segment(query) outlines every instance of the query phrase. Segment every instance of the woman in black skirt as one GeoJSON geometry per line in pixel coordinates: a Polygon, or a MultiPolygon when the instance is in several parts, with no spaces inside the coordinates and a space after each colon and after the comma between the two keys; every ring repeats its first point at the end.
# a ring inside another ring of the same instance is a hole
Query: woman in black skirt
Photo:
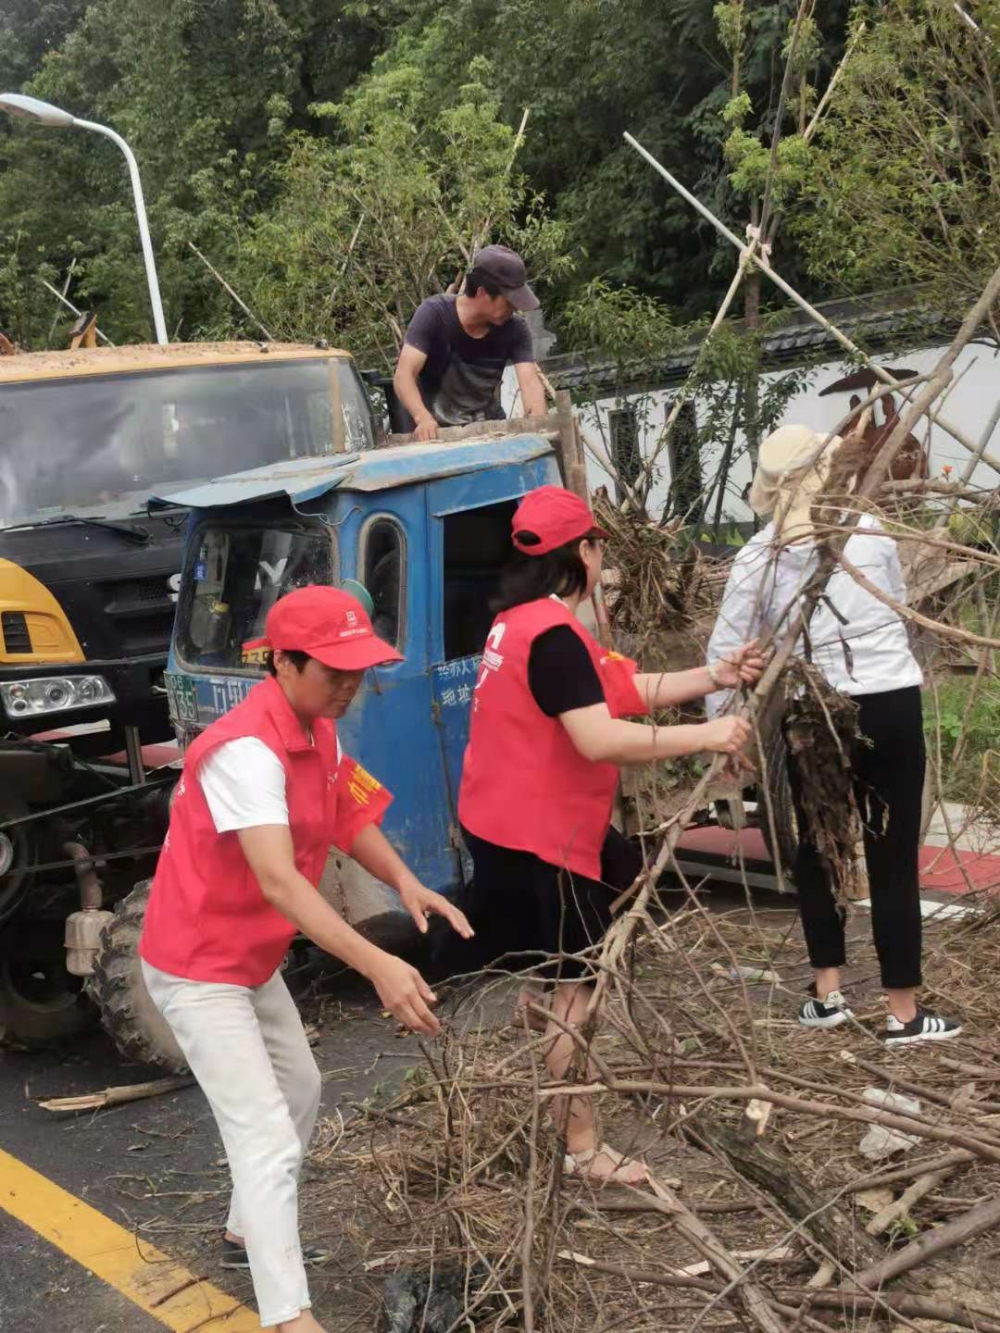
{"type": "MultiPolygon", "coordinates": [[[[637,675],[634,663],[604,650],[575,617],[578,607],[600,581],[604,534],[583,501],[561,488],[543,487],[527,496],[513,518],[514,557],[504,576],[499,611],[489,634],[476,687],[459,803],[462,831],[474,863],[474,914],[478,936],[488,941],[491,953],[528,965],[552,987],[546,1059],[552,1078],[564,1078],[573,1059],[574,1042],[561,1026],[582,1022],[592,990],[585,980],[592,967],[581,955],[599,942],[609,926],[613,899],[633,882],[642,866],[638,851],[610,825],[620,766],[706,751],[739,754],[750,736],[747,722],[729,716],[705,724],[655,728],[623,719],[757,679],[762,665],[755,645],[741,645],[715,664],[669,675],[637,675]]],[[[635,1183],[643,1178],[646,1168],[597,1143],[590,1098],[576,1097],[552,1111],[566,1136],[567,1170],[593,1180],[635,1183]]]]}
{"type": "MultiPolygon", "coordinates": [[[[852,697],[859,706],[859,740],[851,757],[855,797],[862,817],[874,939],[890,1011],[883,1037],[889,1047],[954,1037],[962,1030],[957,1023],[918,1006],[916,992],[921,983],[921,911],[918,862],[925,762],[921,701],[922,672],[909,646],[905,624],[898,613],[840,568],[832,574],[809,623],[808,642],[811,659],[830,685],[852,697]]],[[[762,445],[749,501],[757,514],[774,517],[736,556],[708,652],[723,654],[745,636],[783,628],[796,613],[817,561],[813,512],[843,442],[791,424],[778,429],[762,445]]],[[[799,794],[799,779],[794,760],[789,756],[789,779],[797,806],[800,842],[792,871],[814,978],[811,995],[802,1004],[798,1019],[803,1026],[825,1030],[838,1027],[852,1017],[841,988],[840,971],[845,962],[845,911],[834,897],[829,869],[813,843],[799,794]]],[[[871,515],[863,515],[845,545],[844,558],[892,601],[903,604],[907,598],[896,545],[871,515]]],[[[724,703],[724,694],[709,698],[709,712],[724,703]]]]}

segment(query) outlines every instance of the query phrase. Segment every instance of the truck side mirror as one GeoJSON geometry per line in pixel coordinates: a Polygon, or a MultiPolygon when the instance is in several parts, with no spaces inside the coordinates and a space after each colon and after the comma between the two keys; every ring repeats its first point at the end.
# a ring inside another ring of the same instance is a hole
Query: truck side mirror
{"type": "Polygon", "coordinates": [[[341,590],[356,598],[361,604],[370,619],[374,613],[374,601],[367,588],[360,581],[350,578],[343,580],[340,585],[341,590]]]}

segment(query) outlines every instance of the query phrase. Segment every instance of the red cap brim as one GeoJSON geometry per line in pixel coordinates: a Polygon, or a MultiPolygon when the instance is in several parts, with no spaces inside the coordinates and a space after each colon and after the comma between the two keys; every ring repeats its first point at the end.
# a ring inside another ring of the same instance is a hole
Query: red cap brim
{"type": "Polygon", "coordinates": [[[312,646],[307,650],[309,655],[331,669],[348,671],[361,670],[380,665],[386,665],[404,660],[403,655],[375,635],[369,635],[347,642],[340,641],[318,646],[312,646]]]}
{"type": "MultiPolygon", "coordinates": [[[[550,533],[535,544],[523,543],[518,539],[519,531],[512,533],[512,543],[517,550],[528,556],[540,556],[548,554],[570,542],[600,539],[610,540],[610,534],[598,525],[592,523],[583,531],[550,533]]],[[[531,527],[526,525],[522,531],[538,536],[531,527]]]]}

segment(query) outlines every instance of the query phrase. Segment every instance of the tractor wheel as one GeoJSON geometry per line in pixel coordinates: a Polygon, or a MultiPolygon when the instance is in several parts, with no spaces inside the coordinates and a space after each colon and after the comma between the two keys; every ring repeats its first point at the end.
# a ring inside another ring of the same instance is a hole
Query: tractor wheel
{"type": "Polygon", "coordinates": [[[51,1045],[77,1036],[93,1021],[93,1013],[86,1001],[81,982],[67,972],[62,922],[23,921],[17,915],[4,926],[3,947],[0,951],[0,1031],[29,1047],[51,1045]]]}
{"type": "Polygon", "coordinates": [[[141,882],[116,905],[114,917],[104,929],[90,985],[91,994],[99,1009],[103,1025],[123,1056],[133,1062],[158,1066],[172,1072],[183,1072],[186,1068],[185,1060],[168,1025],[151,1000],[142,977],[138,948],[151,880],[141,882]]]}

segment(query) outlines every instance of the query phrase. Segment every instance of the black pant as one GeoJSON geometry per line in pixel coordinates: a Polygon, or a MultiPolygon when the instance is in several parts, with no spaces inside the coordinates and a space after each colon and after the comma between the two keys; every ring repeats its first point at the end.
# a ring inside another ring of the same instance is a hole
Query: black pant
{"type": "Polygon", "coordinates": [[[643,865],[641,852],[613,826],[607,832],[601,852],[601,880],[595,880],[561,869],[529,852],[499,846],[461,830],[474,863],[474,880],[467,911],[476,933],[465,970],[484,969],[500,959],[511,970],[531,967],[535,976],[547,980],[573,981],[590,976],[591,970],[585,962],[565,955],[579,954],[601,941],[612,922],[611,904],[620,893],[632,884],[643,865]]]}
{"type": "MultiPolygon", "coordinates": [[[[926,757],[922,725],[921,691],[917,686],[858,697],[860,739],[852,755],[854,790],[864,827],[864,851],[869,881],[873,935],[885,988],[903,989],[920,985],[922,924],[920,908],[918,851],[921,831],[922,798],[926,757]]],[[[845,914],[834,898],[828,866],[810,841],[799,798],[794,758],[789,755],[788,771],[799,822],[800,840],[793,873],[810,961],[814,968],[841,967],[845,962],[845,914]]]]}

